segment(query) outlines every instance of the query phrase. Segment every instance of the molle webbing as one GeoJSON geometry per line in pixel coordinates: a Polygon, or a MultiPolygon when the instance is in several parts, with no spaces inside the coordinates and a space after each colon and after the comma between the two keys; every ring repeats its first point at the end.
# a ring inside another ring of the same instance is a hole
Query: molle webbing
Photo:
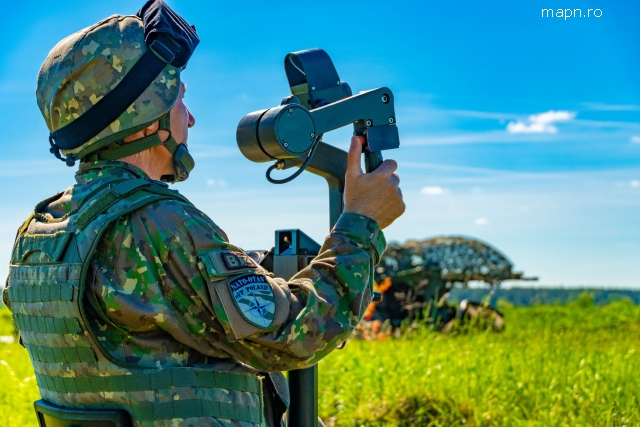
{"type": "MultiPolygon", "coordinates": [[[[202,389],[237,391],[256,394],[261,393],[260,381],[254,375],[192,368],[173,368],[164,370],[124,375],[80,377],[65,377],[44,375],[36,372],[36,377],[39,387],[57,393],[98,393],[131,392],[166,389],[177,387],[198,387],[202,389]]],[[[125,407],[131,412],[135,419],[142,421],[161,419],[200,417],[218,417],[259,423],[261,419],[261,408],[242,404],[237,404],[226,401],[219,401],[196,399],[186,399],[163,402],[129,404],[125,407]]],[[[123,404],[106,404],[100,404],[99,408],[122,408],[123,404]]]]}
{"type": "Polygon", "coordinates": [[[67,301],[72,301],[74,288],[71,284],[40,284],[38,285],[14,285],[8,288],[8,297],[13,302],[23,302],[27,303],[38,302],[67,301]]]}
{"type": "Polygon", "coordinates": [[[14,314],[13,317],[17,329],[32,332],[55,334],[74,334],[82,332],[82,328],[77,318],[36,316],[21,314],[14,314]]]}
{"type": "Polygon", "coordinates": [[[38,362],[55,363],[88,363],[97,361],[96,355],[91,347],[50,347],[38,345],[25,344],[25,346],[33,360],[38,362]]]}
{"type": "Polygon", "coordinates": [[[153,370],[125,375],[96,376],[86,377],[50,377],[39,373],[40,379],[44,380],[43,387],[51,391],[66,393],[99,392],[129,392],[151,390],[166,389],[174,387],[191,387],[214,388],[255,393],[260,393],[260,381],[253,375],[249,374],[193,368],[171,368],[162,370],[153,370]],[[59,385],[52,385],[49,379],[56,378],[60,380],[59,385]]]}

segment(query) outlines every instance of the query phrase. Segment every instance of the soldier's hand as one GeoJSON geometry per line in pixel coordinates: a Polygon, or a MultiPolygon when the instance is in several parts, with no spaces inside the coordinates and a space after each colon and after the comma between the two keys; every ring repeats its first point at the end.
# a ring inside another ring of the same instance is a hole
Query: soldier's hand
{"type": "Polygon", "coordinates": [[[393,160],[384,160],[374,172],[364,173],[361,166],[362,147],[365,142],[364,137],[354,136],[351,141],[345,178],[345,211],[364,215],[376,221],[382,230],[404,213],[405,209],[402,194],[399,188],[399,177],[395,172],[398,164],[393,160]]]}

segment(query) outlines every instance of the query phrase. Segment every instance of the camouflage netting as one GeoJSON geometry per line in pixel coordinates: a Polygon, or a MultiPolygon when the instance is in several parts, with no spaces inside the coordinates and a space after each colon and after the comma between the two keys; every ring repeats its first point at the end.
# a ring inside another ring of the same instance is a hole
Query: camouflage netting
{"type": "Polygon", "coordinates": [[[393,243],[388,246],[376,271],[378,280],[388,277],[401,277],[409,279],[410,276],[422,276],[431,272],[440,271],[442,279],[447,282],[457,282],[465,284],[473,280],[483,281],[492,285],[497,284],[505,280],[526,280],[521,272],[512,271],[513,265],[504,255],[494,248],[478,240],[457,236],[440,236],[421,241],[410,240],[403,244],[393,243]]]}

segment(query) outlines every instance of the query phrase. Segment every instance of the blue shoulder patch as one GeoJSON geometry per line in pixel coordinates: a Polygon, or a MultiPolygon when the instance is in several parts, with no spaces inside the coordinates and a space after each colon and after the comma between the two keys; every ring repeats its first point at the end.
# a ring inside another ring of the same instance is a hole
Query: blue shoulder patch
{"type": "Polygon", "coordinates": [[[251,274],[240,277],[229,282],[229,286],[233,300],[244,318],[252,324],[258,327],[266,329],[272,324],[275,318],[276,310],[275,297],[271,286],[264,275],[251,274]]]}

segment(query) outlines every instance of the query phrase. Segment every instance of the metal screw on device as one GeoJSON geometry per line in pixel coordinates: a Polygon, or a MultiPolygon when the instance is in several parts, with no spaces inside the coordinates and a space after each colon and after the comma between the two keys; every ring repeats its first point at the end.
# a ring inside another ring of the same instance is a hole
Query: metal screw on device
{"type": "Polygon", "coordinates": [[[389,98],[386,94],[384,95],[383,95],[381,99],[383,103],[387,104],[385,103],[388,103],[389,99],[389,98]]]}
{"type": "Polygon", "coordinates": [[[315,133],[313,132],[311,132],[310,137],[313,138],[315,137],[315,133]]]}
{"type": "Polygon", "coordinates": [[[291,108],[287,111],[291,114],[292,114],[294,110],[292,109],[294,108],[291,108]]]}
{"type": "Polygon", "coordinates": [[[366,126],[368,126],[368,127],[372,126],[373,123],[372,122],[369,118],[366,122],[366,126]]]}
{"type": "Polygon", "coordinates": [[[284,142],[283,145],[285,148],[288,148],[289,144],[286,142],[284,142]]]}
{"type": "Polygon", "coordinates": [[[395,120],[394,117],[390,117],[389,119],[389,123],[392,124],[396,121],[395,120]]]}

